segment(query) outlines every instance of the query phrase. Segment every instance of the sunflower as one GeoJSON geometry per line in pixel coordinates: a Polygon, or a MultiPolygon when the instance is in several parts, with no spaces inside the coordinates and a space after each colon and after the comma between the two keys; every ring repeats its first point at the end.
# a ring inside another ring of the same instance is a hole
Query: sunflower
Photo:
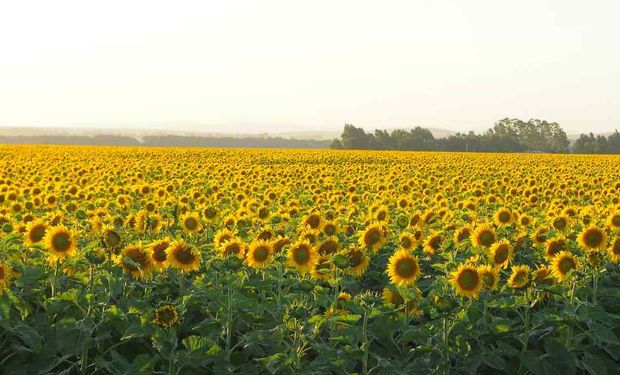
{"type": "Polygon", "coordinates": [[[552,225],[554,229],[560,232],[565,232],[569,229],[570,219],[569,217],[561,215],[554,218],[552,222],[552,225]]]}
{"type": "Polygon", "coordinates": [[[620,232],[620,210],[618,210],[609,215],[606,221],[606,226],[611,230],[618,232],[620,232]]]}
{"type": "Polygon", "coordinates": [[[477,268],[473,266],[465,264],[461,264],[456,271],[452,272],[452,276],[450,281],[456,290],[456,294],[472,298],[476,298],[483,285],[483,279],[477,268]]]}
{"type": "Polygon", "coordinates": [[[401,248],[408,251],[412,250],[416,247],[417,243],[416,239],[415,238],[411,233],[407,232],[404,232],[400,234],[399,239],[399,244],[401,248]]]}
{"type": "Polygon", "coordinates": [[[272,248],[270,243],[266,241],[262,240],[254,240],[250,245],[246,255],[245,261],[248,266],[258,269],[267,266],[271,262],[272,248]]]}
{"type": "Polygon", "coordinates": [[[424,253],[433,254],[437,253],[440,249],[444,241],[444,239],[439,232],[434,231],[425,239],[423,249],[424,253]]]}
{"type": "Polygon", "coordinates": [[[302,222],[304,226],[308,226],[313,229],[319,229],[321,225],[321,218],[319,214],[317,213],[312,213],[305,216],[302,220],[302,222]]]}
{"type": "Polygon", "coordinates": [[[230,230],[227,228],[222,228],[215,234],[214,239],[213,241],[216,248],[218,248],[225,242],[235,237],[235,233],[230,230]]]}
{"type": "Polygon", "coordinates": [[[503,207],[505,208],[502,208],[498,209],[494,215],[494,219],[495,223],[499,226],[507,226],[511,225],[514,221],[514,216],[510,209],[503,207]]]}
{"type": "Polygon", "coordinates": [[[307,225],[299,234],[298,239],[301,240],[305,240],[312,244],[316,244],[317,243],[319,238],[320,232],[318,229],[313,229],[308,226],[307,225]]]}
{"type": "Polygon", "coordinates": [[[283,236],[279,236],[277,237],[271,241],[272,247],[274,253],[279,253],[283,248],[291,243],[291,240],[287,237],[283,236]]]}
{"type": "Polygon", "coordinates": [[[105,224],[102,228],[103,238],[103,242],[107,248],[113,248],[117,246],[121,241],[121,238],[117,231],[112,227],[105,224]]]}
{"type": "Polygon", "coordinates": [[[458,245],[460,245],[471,237],[473,231],[470,225],[465,225],[454,232],[453,241],[458,245]]]}
{"type": "Polygon", "coordinates": [[[358,277],[364,274],[370,262],[369,257],[362,251],[354,248],[350,248],[345,254],[349,261],[349,267],[346,271],[347,274],[358,277]]]}
{"type": "Polygon", "coordinates": [[[159,326],[166,329],[170,329],[171,327],[179,322],[179,317],[178,313],[176,309],[173,305],[163,305],[165,306],[158,307],[155,311],[155,318],[153,322],[159,326]]]}
{"type": "Polygon", "coordinates": [[[166,257],[169,264],[173,267],[183,271],[195,271],[199,270],[201,257],[200,253],[186,243],[182,238],[171,243],[166,250],[166,257]]]}
{"type": "Polygon", "coordinates": [[[472,241],[475,246],[478,246],[488,248],[494,244],[496,240],[496,236],[495,231],[490,225],[482,225],[475,229],[473,236],[472,241]]]}
{"type": "Polygon", "coordinates": [[[129,245],[122,250],[120,255],[116,258],[116,262],[125,270],[131,273],[134,278],[147,278],[150,274],[154,266],[152,261],[151,250],[142,246],[142,244],[138,243],[139,244],[129,245]]]}
{"type": "Polygon", "coordinates": [[[578,268],[579,264],[576,258],[572,254],[567,251],[562,251],[556,255],[551,262],[552,274],[561,282],[565,280],[568,276],[569,272],[578,268]]]}
{"type": "Polygon", "coordinates": [[[335,314],[339,315],[340,314],[345,314],[347,311],[348,304],[352,297],[351,294],[344,292],[340,292],[335,302],[328,309],[325,313],[326,318],[335,314]]]}
{"type": "Polygon", "coordinates": [[[326,281],[332,278],[332,272],[335,267],[332,261],[332,255],[320,255],[318,258],[317,263],[314,269],[311,273],[312,278],[319,280],[324,280],[326,281]]]}
{"type": "Polygon", "coordinates": [[[24,245],[33,245],[38,243],[43,240],[47,230],[48,226],[39,219],[32,221],[28,222],[24,236],[24,245]]]}
{"type": "Polygon", "coordinates": [[[533,276],[532,278],[534,283],[539,284],[544,284],[548,285],[553,284],[553,278],[550,276],[552,275],[551,270],[547,267],[539,267],[533,272],[533,276]]]}
{"type": "Polygon", "coordinates": [[[606,247],[607,241],[607,236],[605,232],[601,229],[592,225],[584,229],[579,235],[578,240],[579,244],[586,250],[594,250],[606,247]]]}
{"type": "Polygon", "coordinates": [[[620,262],[620,236],[617,236],[608,249],[609,256],[612,263],[616,263],[620,262]]]}
{"type": "Polygon", "coordinates": [[[187,213],[181,216],[181,223],[183,228],[186,232],[190,234],[194,234],[200,231],[201,227],[200,220],[200,216],[196,213],[187,213]]]}
{"type": "Polygon", "coordinates": [[[549,238],[545,243],[544,255],[548,259],[554,258],[556,254],[567,249],[567,242],[565,238],[549,238]]]}
{"type": "Polygon", "coordinates": [[[153,242],[148,245],[148,246],[151,251],[151,257],[153,261],[154,267],[157,269],[165,268],[168,264],[167,259],[167,255],[166,251],[172,242],[170,238],[167,237],[153,242]]]}
{"type": "Polygon", "coordinates": [[[240,259],[244,259],[246,250],[246,246],[240,239],[234,238],[226,241],[219,247],[219,251],[221,256],[225,257],[233,255],[240,259]]]}
{"type": "Polygon", "coordinates": [[[531,233],[530,237],[533,243],[538,246],[543,246],[547,240],[550,230],[550,228],[546,226],[542,226],[537,229],[533,232],[531,233]]]}
{"type": "MultiPolygon", "coordinates": [[[[405,304],[405,300],[403,296],[397,291],[389,288],[384,288],[382,292],[382,298],[385,305],[392,306],[399,310],[399,315],[404,316],[405,314],[404,308],[405,304]]],[[[407,306],[408,314],[417,316],[422,315],[423,312],[415,306],[415,301],[411,300],[407,302],[407,306]]]]}
{"type": "Polygon", "coordinates": [[[510,262],[512,258],[513,252],[513,248],[510,244],[507,239],[503,239],[498,242],[494,243],[489,250],[489,256],[490,260],[494,263],[496,267],[502,268],[506,268],[510,262]]]}
{"type": "Polygon", "coordinates": [[[328,237],[335,236],[340,232],[340,229],[338,225],[335,221],[325,221],[321,226],[321,232],[328,237]]]}
{"type": "Polygon", "coordinates": [[[8,289],[12,276],[12,271],[10,266],[5,262],[0,262],[0,296],[2,295],[5,289],[8,289]]]}
{"type": "Polygon", "coordinates": [[[489,290],[495,290],[499,282],[499,272],[498,268],[487,265],[482,265],[478,267],[478,271],[482,278],[483,287],[489,290]]]}
{"type": "Polygon", "coordinates": [[[362,233],[359,238],[359,243],[361,247],[365,249],[369,249],[373,251],[377,251],[382,245],[385,239],[385,232],[383,226],[380,224],[372,224],[365,229],[362,233]]]}
{"type": "Polygon", "coordinates": [[[318,260],[318,256],[317,252],[314,248],[309,242],[305,241],[298,241],[289,248],[288,253],[288,264],[302,274],[305,274],[312,271],[315,267],[318,260]]]}
{"type": "Polygon", "coordinates": [[[392,283],[399,286],[404,285],[411,285],[420,274],[420,270],[417,257],[404,250],[398,250],[389,258],[387,272],[392,283]]]}
{"type": "Polygon", "coordinates": [[[518,221],[519,225],[526,227],[530,225],[533,221],[533,218],[530,216],[524,213],[519,216],[518,221]]]}
{"type": "Polygon", "coordinates": [[[61,259],[75,254],[77,246],[76,240],[68,229],[62,225],[61,225],[48,228],[44,237],[43,238],[46,247],[53,256],[61,259]]]}
{"type": "Polygon", "coordinates": [[[318,246],[318,253],[322,255],[329,254],[333,254],[341,250],[341,246],[338,241],[338,238],[334,237],[330,237],[326,239],[318,246]]]}
{"type": "Polygon", "coordinates": [[[508,284],[513,288],[518,289],[522,288],[526,286],[529,280],[530,267],[526,265],[519,265],[517,266],[513,266],[511,270],[511,274],[508,280],[508,284]]]}

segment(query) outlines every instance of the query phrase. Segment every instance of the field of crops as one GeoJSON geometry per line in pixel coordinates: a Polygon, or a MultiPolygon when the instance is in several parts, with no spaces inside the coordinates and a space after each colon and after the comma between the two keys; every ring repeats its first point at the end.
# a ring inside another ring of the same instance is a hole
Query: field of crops
{"type": "Polygon", "coordinates": [[[265,150],[231,150],[23,146],[0,146],[0,372],[8,374],[62,373],[141,374],[405,374],[452,373],[619,374],[620,363],[620,157],[604,156],[265,150]]]}

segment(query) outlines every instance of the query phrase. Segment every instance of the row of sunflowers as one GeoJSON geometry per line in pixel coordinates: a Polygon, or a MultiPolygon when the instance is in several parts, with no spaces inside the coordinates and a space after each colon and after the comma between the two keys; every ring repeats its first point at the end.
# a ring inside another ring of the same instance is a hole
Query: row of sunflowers
{"type": "Polygon", "coordinates": [[[620,366],[620,157],[604,156],[272,150],[178,149],[46,146],[0,146],[0,367],[3,373],[269,373],[400,374],[423,373],[614,373],[620,366]]]}

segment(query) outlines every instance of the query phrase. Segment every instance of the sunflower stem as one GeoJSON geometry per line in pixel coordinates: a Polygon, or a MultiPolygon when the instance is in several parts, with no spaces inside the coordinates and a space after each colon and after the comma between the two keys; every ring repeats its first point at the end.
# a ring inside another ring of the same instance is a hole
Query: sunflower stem
{"type": "Polygon", "coordinates": [[[368,309],[364,309],[363,323],[362,330],[362,348],[363,352],[362,365],[362,375],[367,375],[368,373],[369,345],[367,334],[368,318],[368,309]]]}

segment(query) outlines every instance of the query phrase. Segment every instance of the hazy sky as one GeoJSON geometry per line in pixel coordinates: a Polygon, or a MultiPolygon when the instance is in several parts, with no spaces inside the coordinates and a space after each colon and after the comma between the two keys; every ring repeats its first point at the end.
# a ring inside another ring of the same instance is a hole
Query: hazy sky
{"type": "Polygon", "coordinates": [[[467,0],[439,1],[206,1],[16,1],[0,2],[0,126],[44,126],[158,128],[216,131],[250,131],[333,130],[348,122],[371,129],[419,125],[457,130],[486,128],[502,117],[541,118],[559,122],[569,133],[620,129],[620,1],[467,0]]]}

